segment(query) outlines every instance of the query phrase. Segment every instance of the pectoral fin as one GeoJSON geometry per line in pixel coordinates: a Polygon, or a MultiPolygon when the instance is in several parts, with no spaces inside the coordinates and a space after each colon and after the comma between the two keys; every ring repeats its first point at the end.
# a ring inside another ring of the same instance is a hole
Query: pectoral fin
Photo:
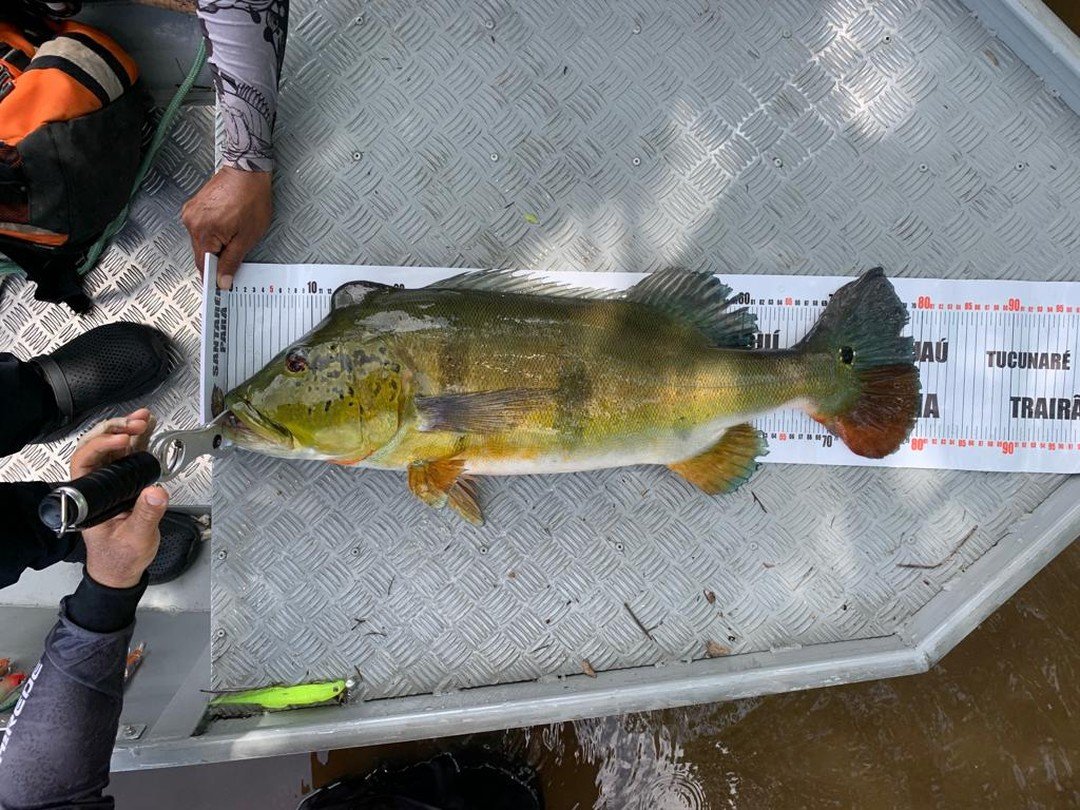
{"type": "Polygon", "coordinates": [[[740,424],[727,429],[718,442],[703,453],[681,462],[669,465],[669,468],[710,495],[730,493],[747,480],[757,468],[757,458],[769,452],[763,434],[749,424],[740,424]]]}
{"type": "Polygon", "coordinates": [[[483,522],[483,517],[477,502],[474,480],[463,474],[464,462],[460,459],[446,459],[430,462],[417,462],[408,467],[408,485],[413,494],[425,503],[434,508],[441,508],[448,506],[469,522],[480,526],[483,522]]]}
{"type": "Polygon", "coordinates": [[[512,388],[492,391],[424,397],[418,397],[415,401],[421,432],[442,431],[468,433],[489,433],[512,428],[520,422],[532,411],[551,405],[555,401],[552,390],[512,388]]]}

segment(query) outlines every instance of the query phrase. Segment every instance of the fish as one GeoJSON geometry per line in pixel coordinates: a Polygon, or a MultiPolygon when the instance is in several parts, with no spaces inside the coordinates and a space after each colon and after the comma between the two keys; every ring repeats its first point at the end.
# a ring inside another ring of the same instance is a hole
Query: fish
{"type": "Polygon", "coordinates": [[[413,494],[433,508],[448,507],[473,524],[483,523],[475,479],[483,476],[567,473],[640,464],[664,465],[709,495],[730,493],[752,476],[768,446],[750,420],[781,407],[799,406],[858,455],[879,459],[897,450],[915,423],[920,386],[911,337],[902,335],[909,314],[881,268],[875,268],[835,291],[817,322],[792,349],[755,351],[756,318],[712,273],[673,269],[654,272],[624,292],[571,287],[519,272],[499,270],[466,273],[414,290],[364,280],[336,288],[327,318],[225,396],[225,436],[239,447],[275,456],[402,471],[413,494]]]}

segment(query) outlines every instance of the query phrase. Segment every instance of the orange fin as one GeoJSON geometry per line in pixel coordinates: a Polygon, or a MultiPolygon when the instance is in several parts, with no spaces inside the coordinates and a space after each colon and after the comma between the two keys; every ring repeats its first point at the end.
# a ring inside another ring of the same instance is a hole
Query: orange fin
{"type": "Polygon", "coordinates": [[[423,502],[434,508],[441,508],[448,506],[471,523],[479,526],[483,521],[482,514],[476,500],[475,482],[463,473],[465,462],[460,459],[444,459],[430,462],[417,462],[408,467],[408,484],[411,491],[423,502]]]}
{"type": "Polygon", "coordinates": [[[872,368],[857,373],[859,396],[843,413],[831,414],[811,409],[810,416],[839,438],[856,454],[870,458],[881,458],[893,452],[905,441],[915,422],[920,384],[917,367],[909,363],[872,368]]]}
{"type": "Polygon", "coordinates": [[[461,476],[449,490],[447,505],[467,521],[478,526],[483,524],[483,516],[477,501],[475,481],[467,476],[461,476]]]}
{"type": "Polygon", "coordinates": [[[757,459],[768,452],[764,435],[749,424],[744,423],[727,429],[716,444],[701,454],[681,462],[669,465],[669,468],[710,495],[730,493],[747,480],[758,467],[757,459]]]}

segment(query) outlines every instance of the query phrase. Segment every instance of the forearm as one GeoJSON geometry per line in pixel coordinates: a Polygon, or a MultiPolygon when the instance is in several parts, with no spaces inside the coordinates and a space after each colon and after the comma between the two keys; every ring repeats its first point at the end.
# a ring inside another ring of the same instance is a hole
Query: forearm
{"type": "Polygon", "coordinates": [[[223,164],[246,171],[271,171],[273,166],[272,136],[276,115],[279,78],[286,40],[289,0],[198,0],[198,15],[208,43],[212,68],[224,130],[223,164]]]}
{"type": "Polygon", "coordinates": [[[138,586],[124,590],[104,588],[85,576],[77,591],[61,603],[60,619],[47,637],[42,658],[33,672],[16,707],[0,747],[0,806],[8,810],[35,810],[59,805],[83,808],[112,808],[112,799],[101,794],[108,784],[109,765],[122,705],[124,663],[133,628],[134,610],[145,587],[145,576],[138,586]]]}

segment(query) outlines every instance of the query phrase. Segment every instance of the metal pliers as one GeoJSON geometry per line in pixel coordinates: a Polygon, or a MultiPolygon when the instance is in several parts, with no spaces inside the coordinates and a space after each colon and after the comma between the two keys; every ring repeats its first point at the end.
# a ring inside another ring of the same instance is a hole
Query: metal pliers
{"type": "Polygon", "coordinates": [[[138,495],[145,487],[174,478],[201,455],[218,455],[228,446],[222,428],[228,416],[227,412],[208,424],[196,429],[165,431],[152,438],[146,451],[136,452],[76,480],[57,486],[39,504],[39,517],[46,526],[60,535],[94,526],[132,508],[138,495]]]}

